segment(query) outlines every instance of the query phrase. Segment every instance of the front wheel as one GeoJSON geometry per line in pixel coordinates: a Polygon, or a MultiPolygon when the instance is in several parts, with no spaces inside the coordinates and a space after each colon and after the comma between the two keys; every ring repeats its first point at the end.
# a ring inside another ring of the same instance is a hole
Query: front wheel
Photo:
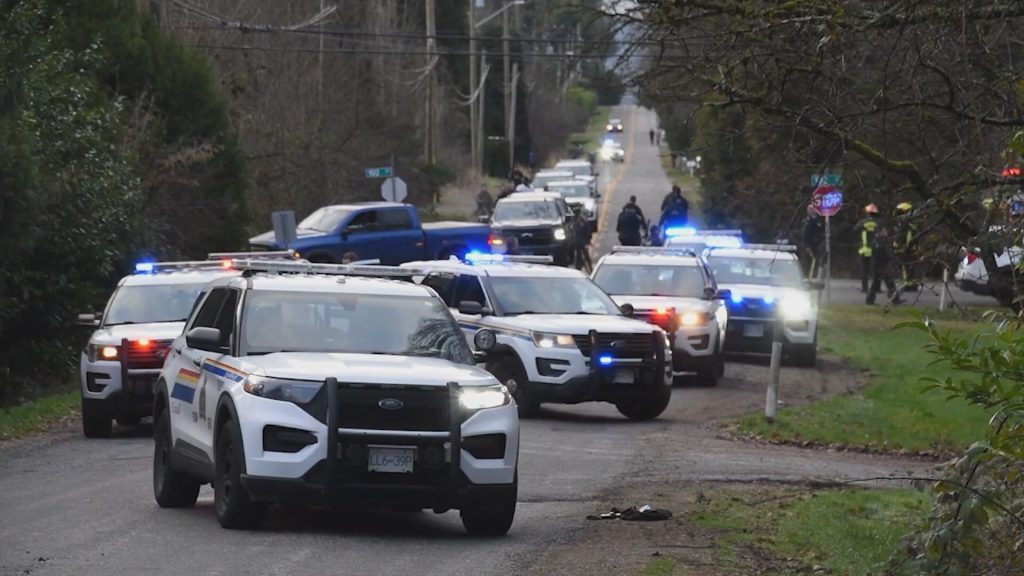
{"type": "Polygon", "coordinates": [[[230,529],[246,529],[257,528],[261,524],[266,511],[266,506],[251,500],[240,479],[244,468],[244,451],[239,424],[233,420],[226,420],[217,438],[215,452],[214,501],[217,518],[222,527],[230,529]]]}
{"type": "Polygon", "coordinates": [[[498,536],[505,535],[509,530],[514,520],[517,498],[517,489],[518,483],[517,474],[508,493],[499,501],[488,505],[463,508],[460,512],[461,519],[466,530],[469,534],[479,536],[498,536]]]}
{"type": "Polygon", "coordinates": [[[506,357],[488,366],[488,371],[500,382],[507,387],[518,405],[518,410],[520,417],[527,418],[534,417],[539,414],[540,404],[529,391],[526,375],[517,359],[513,357],[506,357]]]}
{"type": "Polygon", "coordinates": [[[174,470],[171,461],[171,449],[172,445],[169,414],[165,412],[157,415],[154,436],[153,479],[154,498],[161,508],[187,508],[195,505],[201,485],[199,481],[174,470]]]}
{"type": "Polygon", "coordinates": [[[811,344],[796,345],[790,354],[794,364],[798,366],[812,368],[816,366],[817,352],[816,342],[811,344]]]}
{"type": "Polygon", "coordinates": [[[632,420],[650,420],[658,417],[664,412],[670,402],[672,387],[659,384],[652,389],[647,396],[617,402],[616,406],[621,414],[632,420]]]}
{"type": "Polygon", "coordinates": [[[83,434],[88,438],[110,438],[112,431],[112,421],[109,415],[105,411],[99,401],[83,399],[81,401],[83,434]]]}
{"type": "Polygon", "coordinates": [[[718,385],[720,377],[724,374],[724,360],[721,353],[716,352],[712,357],[708,363],[697,372],[697,381],[700,386],[709,387],[713,387],[718,385]]]}

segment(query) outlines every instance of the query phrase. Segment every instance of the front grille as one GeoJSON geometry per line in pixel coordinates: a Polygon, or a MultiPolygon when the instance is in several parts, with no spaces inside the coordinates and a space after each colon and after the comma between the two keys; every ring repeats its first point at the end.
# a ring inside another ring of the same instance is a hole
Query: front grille
{"type": "Polygon", "coordinates": [[[125,340],[122,347],[123,351],[125,364],[128,369],[158,369],[162,367],[172,340],[151,340],[144,344],[134,340],[125,340]]]}
{"type": "Polygon", "coordinates": [[[509,230],[504,233],[507,235],[514,235],[517,239],[520,246],[529,246],[548,245],[554,242],[553,233],[553,228],[548,227],[546,228],[537,228],[509,230]]]}
{"type": "MultiPolygon", "coordinates": [[[[603,352],[608,352],[621,359],[652,359],[656,353],[656,336],[652,333],[629,334],[609,333],[596,333],[596,347],[603,352]]],[[[577,346],[585,357],[590,357],[593,352],[589,335],[576,335],[574,338],[577,346]]]]}
{"type": "Polygon", "coordinates": [[[394,385],[342,384],[339,392],[338,427],[373,430],[446,431],[450,428],[450,401],[447,387],[425,387],[394,385]]]}

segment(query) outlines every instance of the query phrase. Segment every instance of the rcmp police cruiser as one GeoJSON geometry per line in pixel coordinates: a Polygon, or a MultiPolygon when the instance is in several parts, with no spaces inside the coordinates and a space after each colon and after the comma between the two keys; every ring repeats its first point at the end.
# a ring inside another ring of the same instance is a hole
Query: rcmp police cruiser
{"type": "MultiPolygon", "coordinates": [[[[153,480],[155,499],[161,507],[194,506],[201,483],[213,483],[216,517],[225,528],[257,527],[269,503],[371,503],[402,509],[459,510],[466,530],[473,534],[496,535],[507,533],[516,512],[519,429],[516,407],[505,387],[476,364],[477,360],[446,307],[431,290],[394,277],[407,277],[411,271],[390,267],[235,260],[233,266],[243,274],[214,281],[188,321],[184,334],[175,339],[160,376],[154,407],[155,433],[153,480]]],[[[482,329],[474,339],[481,356],[494,344],[494,334],[482,329]]]]}

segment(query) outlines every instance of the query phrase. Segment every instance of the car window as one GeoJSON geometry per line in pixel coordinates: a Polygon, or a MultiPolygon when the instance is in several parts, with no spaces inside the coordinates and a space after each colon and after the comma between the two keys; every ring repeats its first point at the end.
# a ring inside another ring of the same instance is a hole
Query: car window
{"type": "Polygon", "coordinates": [[[452,288],[455,275],[447,272],[440,272],[427,275],[420,284],[433,288],[450,308],[453,306],[452,299],[452,288]]]}
{"type": "Polygon", "coordinates": [[[407,230],[413,228],[413,223],[409,211],[403,208],[391,209],[379,211],[379,229],[384,230],[407,230]]]}
{"type": "Polygon", "coordinates": [[[494,276],[489,280],[492,293],[501,309],[502,315],[533,314],[578,314],[585,313],[607,315],[620,315],[621,313],[613,301],[595,283],[585,278],[509,277],[494,276]]]}
{"type": "Polygon", "coordinates": [[[718,284],[751,284],[796,287],[803,286],[803,274],[797,261],[788,259],[758,258],[721,256],[712,256],[707,259],[709,265],[718,284]]]}
{"type": "Polygon", "coordinates": [[[339,207],[324,207],[315,211],[300,222],[296,228],[312,230],[323,232],[333,232],[341,222],[352,211],[339,207]]]}
{"type": "Polygon", "coordinates": [[[528,202],[518,201],[511,202],[499,201],[496,206],[493,218],[494,221],[499,223],[504,221],[521,220],[533,220],[548,221],[560,219],[559,209],[553,202],[545,201],[528,202]]]}
{"type": "Polygon", "coordinates": [[[702,297],[706,283],[700,267],[694,266],[644,265],[620,264],[605,264],[600,266],[593,280],[607,293],[614,295],[702,297]]]}
{"type": "Polygon", "coordinates": [[[460,275],[456,282],[455,291],[453,299],[453,307],[457,307],[462,302],[467,301],[476,302],[483,306],[487,306],[486,297],[481,284],[479,278],[469,275],[460,275]]]}
{"type": "Polygon", "coordinates": [[[345,228],[346,232],[353,233],[375,231],[378,227],[378,211],[372,210],[368,210],[355,215],[345,228]]]}
{"type": "Polygon", "coordinates": [[[222,305],[215,323],[215,327],[219,329],[221,333],[221,347],[230,348],[234,334],[235,321],[237,312],[237,307],[239,295],[239,291],[235,289],[228,289],[222,305]]]}
{"type": "Polygon", "coordinates": [[[124,324],[135,324],[157,322],[184,322],[189,316],[202,292],[204,284],[170,284],[168,285],[152,285],[122,286],[114,293],[103,319],[105,326],[124,324]]]}
{"type": "Polygon", "coordinates": [[[209,294],[194,317],[189,329],[199,327],[206,327],[213,328],[217,327],[216,321],[221,307],[228,295],[228,290],[225,288],[214,288],[209,294]]]}

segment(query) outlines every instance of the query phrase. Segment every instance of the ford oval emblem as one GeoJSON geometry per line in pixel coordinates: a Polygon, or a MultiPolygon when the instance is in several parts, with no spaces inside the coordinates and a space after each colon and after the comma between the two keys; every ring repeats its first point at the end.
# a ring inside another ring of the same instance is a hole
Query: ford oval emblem
{"type": "Polygon", "coordinates": [[[610,346],[612,349],[619,350],[623,349],[627,346],[626,341],[622,340],[616,340],[611,342],[610,346]]]}
{"type": "Polygon", "coordinates": [[[402,408],[404,404],[401,400],[393,398],[386,398],[379,401],[378,404],[379,407],[386,410],[397,410],[402,408]]]}

